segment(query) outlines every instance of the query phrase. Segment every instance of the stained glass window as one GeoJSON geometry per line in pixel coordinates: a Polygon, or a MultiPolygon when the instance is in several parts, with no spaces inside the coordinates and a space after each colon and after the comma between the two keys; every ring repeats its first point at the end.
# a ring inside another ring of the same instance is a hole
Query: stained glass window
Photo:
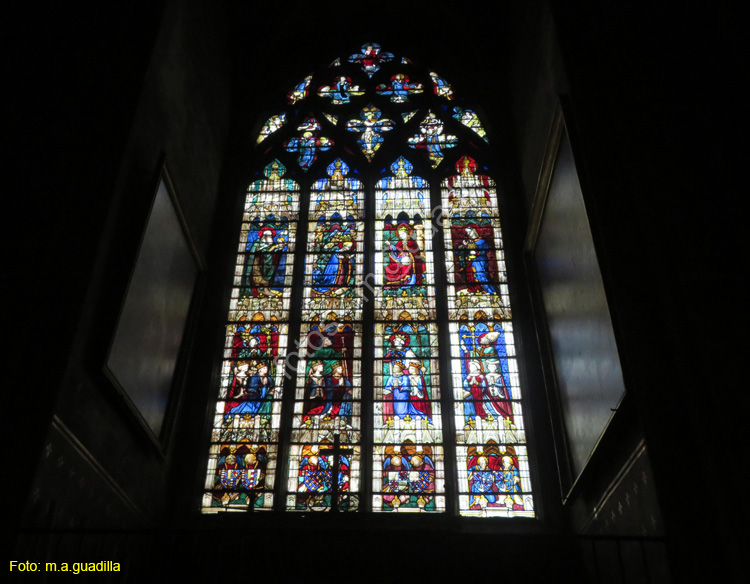
{"type": "Polygon", "coordinates": [[[204,512],[256,511],[437,514],[497,518],[534,516],[521,370],[515,340],[498,203],[498,189],[486,166],[493,158],[483,120],[444,77],[372,42],[327,61],[331,64],[297,82],[285,96],[288,107],[265,120],[256,140],[260,146],[248,171],[263,170],[247,189],[228,311],[202,507],[204,512]]]}

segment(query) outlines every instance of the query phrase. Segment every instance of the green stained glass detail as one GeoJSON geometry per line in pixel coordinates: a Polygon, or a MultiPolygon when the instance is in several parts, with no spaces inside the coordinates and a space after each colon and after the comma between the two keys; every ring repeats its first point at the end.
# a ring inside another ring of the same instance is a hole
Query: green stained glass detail
{"type": "Polygon", "coordinates": [[[283,126],[287,121],[286,113],[282,113],[270,117],[264,124],[257,139],[257,143],[259,144],[271,134],[275,132],[283,126]]]}
{"type": "Polygon", "coordinates": [[[408,112],[403,112],[401,115],[404,122],[405,123],[412,119],[416,114],[417,112],[415,109],[414,111],[408,112]]]}
{"type": "Polygon", "coordinates": [[[461,123],[472,130],[488,143],[488,139],[486,133],[481,123],[477,114],[472,110],[459,107],[453,107],[453,117],[461,123]]]}

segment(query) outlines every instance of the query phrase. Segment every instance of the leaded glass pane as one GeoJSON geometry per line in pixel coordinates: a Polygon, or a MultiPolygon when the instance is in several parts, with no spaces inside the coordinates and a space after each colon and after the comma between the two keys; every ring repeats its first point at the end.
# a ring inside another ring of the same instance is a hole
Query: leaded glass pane
{"type": "Polygon", "coordinates": [[[375,511],[432,512],[445,510],[443,457],[440,403],[437,334],[434,304],[434,271],[431,244],[429,185],[420,177],[410,176],[413,166],[402,157],[391,165],[393,175],[380,180],[376,186],[375,286],[374,417],[373,421],[375,441],[373,460],[373,507],[375,511]]]}
{"type": "Polygon", "coordinates": [[[381,51],[381,46],[377,43],[367,43],[361,46],[360,53],[351,55],[348,62],[361,65],[363,71],[371,77],[374,73],[378,71],[383,64],[391,61],[394,57],[392,53],[381,51]]]}
{"type": "Polygon", "coordinates": [[[353,511],[359,507],[359,470],[361,434],[362,342],[362,298],[364,211],[364,195],[361,181],[348,177],[350,168],[338,158],[327,167],[328,178],[313,183],[309,199],[309,226],[303,285],[302,325],[292,426],[287,509],[299,511],[353,511]]]}
{"type": "Polygon", "coordinates": [[[427,116],[420,124],[419,129],[419,133],[412,136],[408,139],[409,145],[412,148],[423,150],[427,155],[434,169],[438,166],[445,156],[445,150],[455,147],[458,140],[456,136],[444,133],[444,124],[433,112],[428,112],[427,116]]]}
{"type": "Polygon", "coordinates": [[[272,508],[281,419],[283,366],[288,344],[288,315],[299,202],[299,187],[294,181],[283,178],[286,168],[277,160],[267,166],[264,172],[266,178],[251,184],[246,195],[235,274],[226,329],[219,395],[216,403],[203,505],[204,512],[256,509],[265,510],[272,508]]]}
{"type": "Polygon", "coordinates": [[[472,110],[459,107],[453,107],[453,117],[461,123],[475,132],[487,142],[488,140],[486,133],[477,114],[472,110]]]}
{"type": "Polygon", "coordinates": [[[451,373],[454,399],[460,514],[470,516],[534,516],[529,476],[521,395],[505,269],[495,185],[487,176],[476,175],[476,161],[464,156],[457,164],[458,174],[443,181],[444,236],[449,284],[448,290],[451,346],[451,373]]]}

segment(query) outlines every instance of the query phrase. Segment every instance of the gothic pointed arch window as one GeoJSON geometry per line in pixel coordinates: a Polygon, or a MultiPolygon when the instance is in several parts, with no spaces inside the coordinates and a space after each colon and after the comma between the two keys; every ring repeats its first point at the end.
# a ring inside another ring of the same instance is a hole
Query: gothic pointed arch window
{"type": "Polygon", "coordinates": [[[486,171],[489,138],[480,117],[440,73],[419,67],[371,42],[290,86],[282,105],[268,113],[257,134],[258,175],[247,187],[216,400],[202,509],[206,513],[235,511],[445,513],[484,517],[534,517],[521,392],[495,183],[486,171]]]}

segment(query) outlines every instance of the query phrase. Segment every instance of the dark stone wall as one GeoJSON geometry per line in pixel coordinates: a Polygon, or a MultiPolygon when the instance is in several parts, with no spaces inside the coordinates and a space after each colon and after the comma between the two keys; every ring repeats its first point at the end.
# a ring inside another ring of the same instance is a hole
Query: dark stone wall
{"type": "MultiPolygon", "coordinates": [[[[155,193],[161,163],[164,159],[200,265],[204,268],[227,141],[231,100],[230,61],[226,36],[227,19],[221,5],[197,2],[149,3],[95,9],[85,14],[63,14],[58,25],[69,27],[62,44],[56,46],[51,40],[37,49],[59,78],[61,91],[70,93],[70,99],[56,105],[48,134],[60,142],[51,166],[38,176],[45,206],[42,222],[50,227],[42,240],[33,241],[40,256],[49,258],[39,273],[48,284],[40,291],[38,275],[31,296],[42,309],[34,312],[47,323],[27,328],[26,358],[42,349],[52,353],[52,375],[45,380],[43,401],[35,391],[18,398],[15,411],[35,411],[34,434],[24,445],[27,458],[39,461],[36,472],[24,476],[23,494],[30,498],[21,523],[23,527],[74,528],[134,527],[154,524],[164,514],[168,466],[173,449],[171,420],[179,413],[181,398],[178,378],[160,446],[149,437],[126,402],[102,371],[155,193]],[[42,401],[42,411],[32,405],[42,401]]],[[[16,421],[22,433],[29,417],[16,421]]],[[[189,359],[189,346],[183,346],[183,361],[189,359]]]]}
{"type": "Polygon", "coordinates": [[[739,183],[736,146],[741,142],[732,122],[738,111],[735,67],[739,28],[725,9],[686,10],[679,14],[643,2],[618,7],[555,1],[528,17],[514,40],[513,117],[527,203],[530,209],[558,93],[568,105],[568,124],[622,362],[629,403],[618,411],[565,505],[576,532],[618,537],[646,528],[645,534],[664,533],[674,581],[741,580],[740,551],[735,537],[747,518],[741,464],[745,441],[738,434],[748,399],[739,388],[739,334],[732,321],[740,305],[738,270],[745,263],[738,250],[741,229],[736,211],[739,183]],[[711,485],[706,492],[688,479],[692,468],[711,485]],[[620,513],[633,499],[633,485],[638,485],[639,508],[620,513]]]}

